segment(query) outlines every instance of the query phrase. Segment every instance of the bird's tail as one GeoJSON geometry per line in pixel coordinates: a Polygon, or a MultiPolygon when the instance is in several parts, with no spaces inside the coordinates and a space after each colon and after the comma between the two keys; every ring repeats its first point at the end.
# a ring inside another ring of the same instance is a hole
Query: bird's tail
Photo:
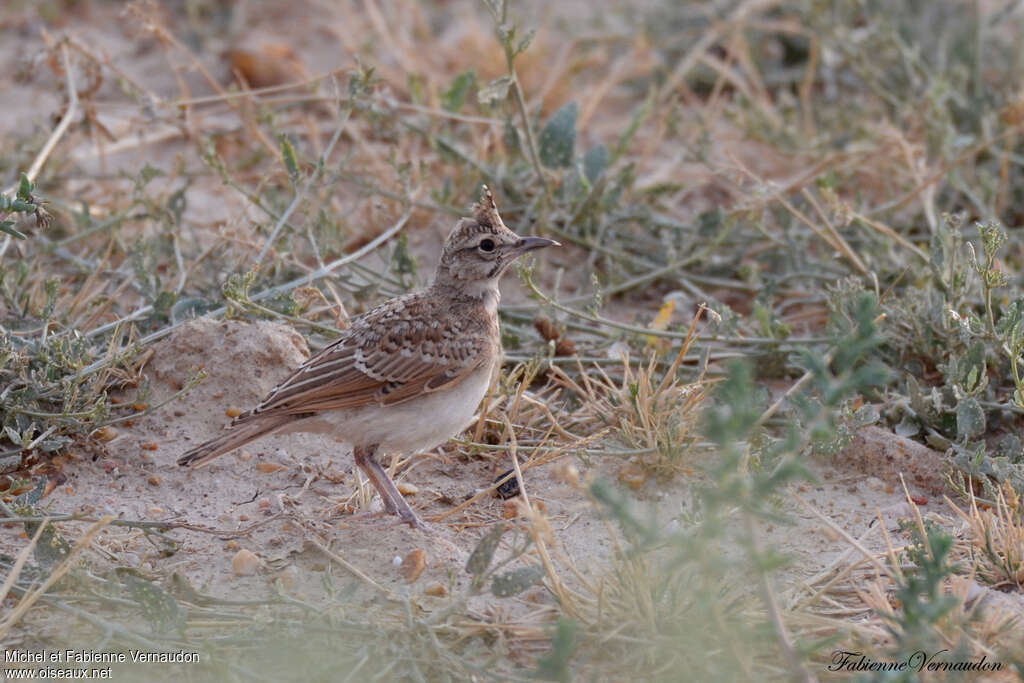
{"type": "Polygon", "coordinates": [[[216,458],[261,437],[265,436],[277,430],[289,421],[293,420],[294,416],[285,414],[264,416],[239,423],[235,423],[222,435],[188,451],[177,460],[178,465],[196,468],[206,464],[216,458]]]}

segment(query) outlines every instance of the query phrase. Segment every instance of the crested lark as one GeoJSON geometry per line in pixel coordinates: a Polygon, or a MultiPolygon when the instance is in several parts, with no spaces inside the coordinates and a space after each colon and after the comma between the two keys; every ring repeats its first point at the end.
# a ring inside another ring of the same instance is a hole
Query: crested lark
{"type": "Polygon", "coordinates": [[[274,433],[313,432],[329,434],[352,446],[356,465],[366,474],[380,494],[386,510],[417,528],[425,528],[376,458],[379,452],[398,454],[433,448],[467,428],[500,363],[501,350],[497,309],[500,296],[497,282],[509,265],[526,252],[559,243],[540,237],[520,237],[503,224],[489,190],[485,186],[482,199],[474,208],[474,217],[461,219],[446,240],[433,284],[423,291],[394,298],[356,318],[340,338],[309,359],[269,393],[256,408],[237,417],[224,434],[185,453],[177,464],[197,467],[258,438],[274,433]]]}

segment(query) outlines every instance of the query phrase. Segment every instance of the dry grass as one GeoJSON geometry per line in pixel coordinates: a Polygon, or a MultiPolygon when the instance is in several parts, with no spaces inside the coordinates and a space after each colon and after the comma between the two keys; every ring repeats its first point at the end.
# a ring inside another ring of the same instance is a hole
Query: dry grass
{"type": "Polygon", "coordinates": [[[962,510],[947,498],[948,503],[968,525],[969,539],[972,549],[971,555],[978,564],[978,574],[987,583],[997,588],[1013,588],[1019,591],[1024,584],[1024,515],[1022,511],[1020,495],[1008,481],[997,490],[994,505],[980,508],[972,491],[967,511],[962,510]]]}
{"type": "Polygon", "coordinates": [[[651,352],[647,364],[635,367],[624,350],[618,376],[614,380],[601,366],[596,365],[589,372],[579,365],[576,380],[558,366],[551,369],[552,383],[567,390],[580,401],[578,429],[589,431],[612,426],[629,448],[640,452],[636,458],[642,467],[661,477],[671,478],[689,469],[683,457],[691,450],[696,437],[696,430],[706,389],[703,376],[698,376],[694,382],[681,383],[678,377],[679,366],[690,351],[695,338],[698,323],[705,309],[702,305],[694,317],[675,359],[665,372],[658,367],[658,353],[651,352]]]}

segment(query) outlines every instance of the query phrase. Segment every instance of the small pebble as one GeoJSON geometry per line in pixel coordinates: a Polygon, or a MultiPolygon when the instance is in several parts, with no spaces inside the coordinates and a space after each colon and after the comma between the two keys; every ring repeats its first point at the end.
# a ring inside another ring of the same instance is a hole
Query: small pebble
{"type": "Polygon", "coordinates": [[[400,568],[403,575],[410,584],[417,580],[425,568],[426,564],[426,552],[422,549],[418,548],[413,550],[402,560],[400,568]]]}
{"type": "Polygon", "coordinates": [[[436,597],[443,597],[448,594],[448,590],[443,584],[439,583],[433,583],[424,590],[424,594],[436,597]]]}
{"type": "Polygon", "coordinates": [[[152,486],[159,486],[162,482],[162,478],[157,475],[151,475],[147,480],[148,484],[152,486]]]}
{"type": "Polygon", "coordinates": [[[232,561],[233,573],[237,576],[246,576],[254,574],[260,565],[260,560],[254,553],[246,549],[242,549],[237,552],[232,561]]]}
{"type": "Polygon", "coordinates": [[[96,431],[94,436],[100,440],[109,442],[116,438],[120,434],[117,428],[110,426],[106,426],[96,431]]]}
{"type": "Polygon", "coordinates": [[[413,484],[404,481],[396,483],[397,488],[400,493],[404,496],[411,496],[416,494],[419,492],[419,488],[413,484]]]}

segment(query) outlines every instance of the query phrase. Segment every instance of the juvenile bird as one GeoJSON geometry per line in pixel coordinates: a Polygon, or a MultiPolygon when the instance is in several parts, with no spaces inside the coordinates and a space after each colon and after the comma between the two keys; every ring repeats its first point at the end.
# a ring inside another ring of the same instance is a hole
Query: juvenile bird
{"type": "Polygon", "coordinates": [[[498,313],[500,277],[517,258],[532,250],[559,245],[552,239],[519,236],[503,224],[490,191],[484,186],[482,199],[473,207],[473,217],[461,219],[446,239],[433,283],[427,289],[391,299],[355,319],[341,337],[305,362],[269,393],[257,407],[236,417],[224,434],[193,449],[179,458],[178,465],[197,467],[266,435],[299,432],[324,433],[352,446],[356,465],[364,472],[380,494],[386,510],[417,528],[426,529],[376,458],[382,453],[406,454],[436,447],[467,428],[500,363],[501,353],[498,313]]]}

